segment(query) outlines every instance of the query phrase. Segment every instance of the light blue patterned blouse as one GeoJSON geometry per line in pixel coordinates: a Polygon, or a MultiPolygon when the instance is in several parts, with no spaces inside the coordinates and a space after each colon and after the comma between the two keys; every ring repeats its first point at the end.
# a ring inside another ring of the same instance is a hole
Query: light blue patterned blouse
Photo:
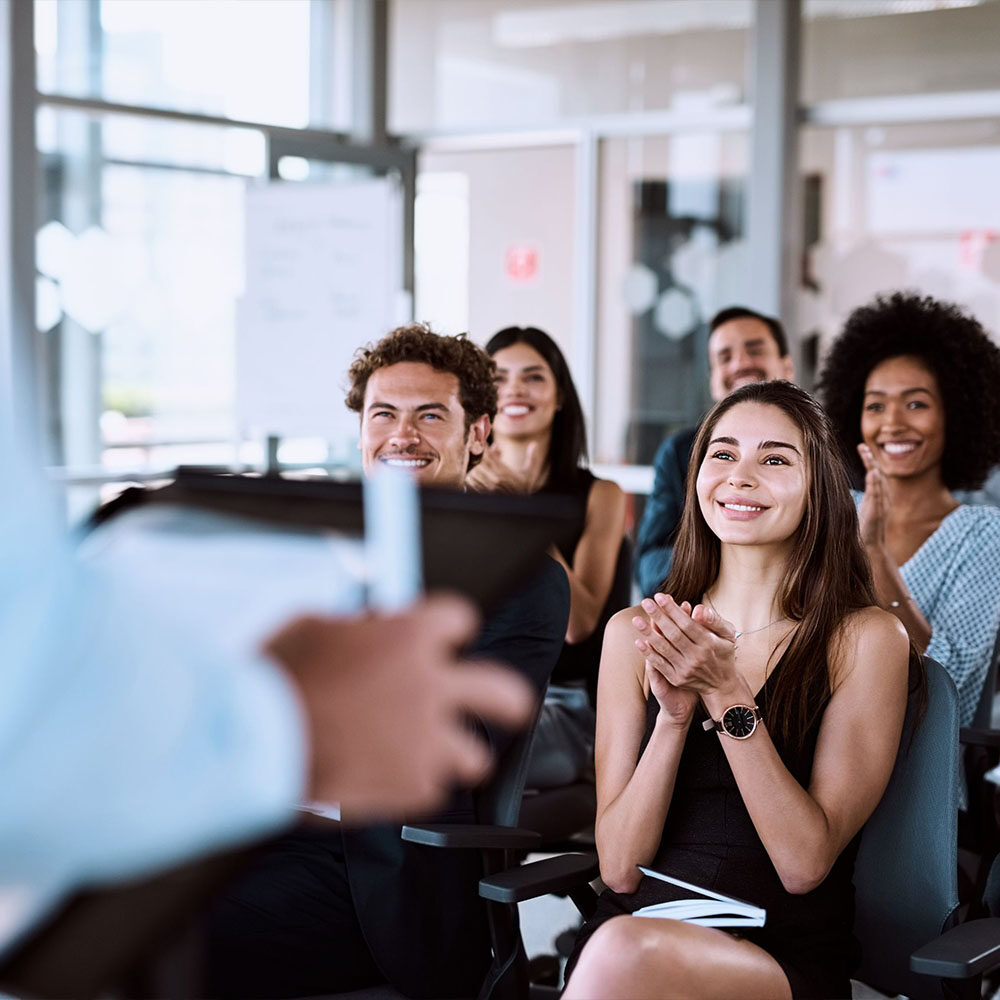
{"type": "MultiPolygon", "coordinates": [[[[967,727],[972,723],[1000,626],[1000,508],[962,504],[944,518],[938,528],[900,569],[903,580],[932,628],[932,637],[925,653],[944,666],[957,686],[960,724],[967,727]]],[[[859,507],[863,494],[854,492],[856,503],[859,507]]]]}

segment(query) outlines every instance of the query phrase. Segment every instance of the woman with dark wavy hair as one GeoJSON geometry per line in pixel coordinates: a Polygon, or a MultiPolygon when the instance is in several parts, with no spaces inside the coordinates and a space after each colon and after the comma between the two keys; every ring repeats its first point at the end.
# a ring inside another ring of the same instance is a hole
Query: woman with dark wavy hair
{"type": "Polygon", "coordinates": [[[854,861],[862,827],[881,798],[896,758],[910,677],[922,681],[922,667],[900,622],[876,605],[846,473],[827,418],[813,398],[788,382],[776,381],[742,386],[716,405],[700,428],[692,453],[684,511],[670,576],[655,597],[616,615],[607,628],[601,665],[596,756],[598,807],[596,834],[602,877],[608,888],[581,935],[565,997],[779,998],[848,996],[858,947],[852,936],[854,861]],[[634,914],[647,905],[695,895],[639,872],[639,865],[765,908],[764,927],[728,930],[634,914]]]}
{"type": "Polygon", "coordinates": [[[564,568],[570,583],[571,604],[565,644],[554,670],[533,743],[527,778],[528,787],[555,787],[572,783],[591,773],[597,676],[603,632],[609,618],[628,598],[630,569],[624,545],[626,498],[617,483],[595,477],[585,466],[587,452],[584,416],[568,366],[559,347],[547,333],[534,327],[507,327],[497,332],[485,346],[496,365],[497,407],[490,443],[480,463],[466,477],[470,489],[515,492],[551,492],[574,496],[579,502],[579,522],[573,538],[551,553],[564,568]]]}
{"type": "Polygon", "coordinates": [[[820,394],[858,479],[864,476],[864,493],[857,495],[862,540],[872,565],[878,603],[902,620],[918,649],[941,662],[957,685],[962,726],[972,724],[1000,624],[1000,509],[960,504],[952,490],[980,488],[990,469],[1000,461],[1000,352],[977,321],[954,305],[908,293],[895,293],[854,311],[829,353],[820,378],[820,394]]]}

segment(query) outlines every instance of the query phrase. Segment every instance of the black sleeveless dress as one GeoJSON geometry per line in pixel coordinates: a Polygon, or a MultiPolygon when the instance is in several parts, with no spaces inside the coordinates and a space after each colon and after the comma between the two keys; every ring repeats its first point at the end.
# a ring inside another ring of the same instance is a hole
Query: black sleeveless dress
{"type": "MultiPolygon", "coordinates": [[[[592,706],[596,705],[597,677],[605,627],[614,613],[631,604],[631,569],[630,550],[623,540],[618,554],[612,585],[593,632],[587,639],[575,644],[565,643],[551,675],[551,683],[558,685],[585,684],[592,706]]],[[[597,479],[589,470],[581,468],[572,483],[563,483],[557,486],[547,484],[539,492],[573,497],[578,505],[578,520],[571,535],[558,549],[568,564],[572,565],[576,548],[586,528],[586,517],[590,494],[597,479]]]]}
{"type": "MultiPolygon", "coordinates": [[[[721,744],[722,737],[701,727],[707,716],[699,704],[688,731],[679,766],[675,788],[657,854],[650,867],[692,883],[754,903],[767,911],[765,927],[739,929],[739,935],[757,944],[775,958],[785,971],[795,998],[839,998],[851,996],[850,975],[860,960],[860,949],[852,933],[854,910],[853,870],[861,834],[846,847],[821,885],[809,893],[797,895],[785,891],[752,823],[721,744]]],[[[586,941],[603,921],[653,903],[693,896],[690,892],[644,875],[636,892],[624,895],[607,890],[601,895],[596,915],[582,927],[567,969],[567,977],[586,941]]],[[[784,748],[774,733],[770,734],[784,764],[803,787],[808,787],[819,728],[819,720],[797,750],[784,748]]],[[[781,658],[755,699],[765,720],[772,681],[785,660],[781,658]]],[[[660,707],[652,694],[647,701],[647,725],[642,749],[649,740],[660,707]]],[[[669,996],[669,984],[664,983],[664,996],[669,996]]]]}

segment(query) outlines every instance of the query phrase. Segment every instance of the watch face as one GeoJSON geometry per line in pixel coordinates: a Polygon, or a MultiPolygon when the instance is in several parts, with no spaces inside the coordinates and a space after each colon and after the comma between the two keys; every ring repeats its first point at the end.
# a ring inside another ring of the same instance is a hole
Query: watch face
{"type": "Polygon", "coordinates": [[[727,709],[722,718],[722,725],[728,735],[737,739],[744,739],[753,734],[757,724],[757,716],[751,707],[739,705],[727,709]]]}

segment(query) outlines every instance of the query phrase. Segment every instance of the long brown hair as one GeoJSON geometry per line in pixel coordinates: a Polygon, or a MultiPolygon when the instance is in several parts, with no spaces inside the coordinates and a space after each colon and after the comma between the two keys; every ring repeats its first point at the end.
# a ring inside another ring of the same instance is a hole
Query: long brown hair
{"type": "MultiPolygon", "coordinates": [[[[749,384],[732,392],[712,409],[702,424],[694,443],[687,477],[685,505],[670,573],[662,589],[680,602],[700,603],[719,575],[722,544],[708,526],[700,509],[696,488],[698,474],[717,423],[726,412],[743,402],[777,407],[799,427],[804,440],[808,481],[806,506],[777,596],[780,613],[799,624],[768,700],[768,727],[788,747],[798,747],[823,711],[832,693],[828,653],[839,628],[850,613],[877,603],[869,561],[860,541],[856,509],[850,493],[847,471],[829,419],[815,399],[798,387],[782,380],[749,384]]],[[[911,675],[915,669],[922,680],[922,665],[911,648],[911,675]]]]}

